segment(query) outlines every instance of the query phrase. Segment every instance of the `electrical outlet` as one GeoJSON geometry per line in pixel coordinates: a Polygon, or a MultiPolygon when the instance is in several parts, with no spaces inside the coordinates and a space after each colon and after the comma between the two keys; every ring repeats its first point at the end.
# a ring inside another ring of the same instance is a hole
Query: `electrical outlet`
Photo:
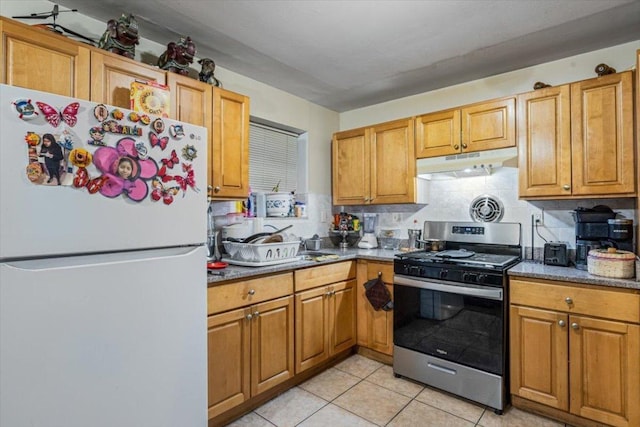
{"type": "Polygon", "coordinates": [[[322,209],[321,214],[320,222],[323,223],[327,222],[327,212],[323,210],[322,209]]]}
{"type": "Polygon", "coordinates": [[[402,215],[399,213],[393,213],[392,216],[392,220],[397,223],[402,221],[402,215]]]}
{"type": "Polygon", "coordinates": [[[539,225],[543,225],[543,213],[541,212],[539,213],[534,213],[534,220],[535,224],[539,225]]]}

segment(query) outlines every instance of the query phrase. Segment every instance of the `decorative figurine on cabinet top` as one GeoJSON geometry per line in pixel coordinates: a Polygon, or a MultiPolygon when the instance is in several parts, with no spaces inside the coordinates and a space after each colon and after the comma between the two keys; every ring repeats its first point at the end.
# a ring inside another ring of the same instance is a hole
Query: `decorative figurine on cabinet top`
{"type": "Polygon", "coordinates": [[[188,67],[193,61],[197,48],[190,37],[185,38],[181,38],[178,43],[172,42],[169,43],[165,52],[158,58],[158,65],[161,69],[177,73],[183,75],[188,75],[189,72],[188,67]]]}
{"type": "Polygon", "coordinates": [[[135,45],[139,44],[138,24],[135,18],[132,14],[127,15],[123,14],[117,21],[113,19],[109,20],[107,24],[107,29],[97,44],[99,48],[133,59],[135,55],[135,45]]]}
{"type": "Polygon", "coordinates": [[[222,87],[222,83],[214,76],[215,68],[215,63],[212,59],[208,58],[203,58],[198,61],[202,68],[199,74],[199,80],[218,87],[222,87]]]}

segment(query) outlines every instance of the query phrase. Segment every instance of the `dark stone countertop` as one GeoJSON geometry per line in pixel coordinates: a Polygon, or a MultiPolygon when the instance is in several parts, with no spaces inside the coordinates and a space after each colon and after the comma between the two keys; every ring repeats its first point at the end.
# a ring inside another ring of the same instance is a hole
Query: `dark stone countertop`
{"type": "Polygon", "coordinates": [[[365,259],[376,261],[392,262],[395,254],[400,251],[388,249],[368,249],[350,248],[346,249],[330,248],[321,248],[319,252],[337,255],[338,259],[332,259],[321,261],[317,261],[313,259],[307,259],[303,256],[296,257],[295,260],[287,263],[268,266],[254,267],[239,266],[230,264],[226,268],[217,270],[209,270],[208,279],[208,286],[210,287],[231,280],[245,279],[264,275],[290,271],[348,260],[365,259]]]}
{"type": "Polygon", "coordinates": [[[529,261],[523,261],[508,270],[509,276],[514,276],[534,278],[553,280],[585,284],[640,290],[640,282],[633,279],[616,279],[593,275],[586,271],[577,269],[571,266],[570,267],[554,266],[545,265],[539,262],[529,261]]]}

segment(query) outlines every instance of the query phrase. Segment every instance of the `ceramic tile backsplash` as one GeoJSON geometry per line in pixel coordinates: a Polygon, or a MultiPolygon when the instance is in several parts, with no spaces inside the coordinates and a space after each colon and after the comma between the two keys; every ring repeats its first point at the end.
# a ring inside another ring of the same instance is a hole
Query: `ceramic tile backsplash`
{"type": "MultiPolygon", "coordinates": [[[[527,248],[532,247],[532,234],[534,248],[543,248],[544,239],[548,241],[566,241],[569,249],[575,249],[574,221],[571,212],[578,207],[590,208],[599,205],[607,205],[624,218],[635,218],[635,199],[596,199],[535,201],[519,200],[518,195],[518,169],[513,167],[503,167],[494,170],[491,175],[456,179],[429,181],[427,185],[427,205],[391,205],[376,207],[343,207],[348,211],[358,215],[362,212],[375,212],[379,213],[378,228],[395,227],[400,228],[400,237],[407,239],[407,228],[421,228],[425,220],[442,221],[446,220],[465,221],[472,221],[469,211],[471,203],[476,197],[487,194],[496,197],[504,205],[504,215],[500,222],[517,222],[522,224],[522,245],[527,248]],[[538,227],[539,234],[532,230],[531,223],[533,213],[541,213],[543,217],[543,225],[538,227]]],[[[337,206],[333,209],[338,212],[341,207],[337,206]]]]}
{"type": "MultiPolygon", "coordinates": [[[[501,222],[517,222],[522,224],[522,244],[530,255],[530,248],[535,247],[534,254],[539,254],[544,244],[543,238],[549,241],[562,241],[567,243],[569,249],[575,249],[574,221],[571,212],[578,207],[592,208],[597,205],[607,205],[619,214],[619,217],[635,219],[636,210],[635,199],[600,199],[529,201],[518,199],[518,168],[503,167],[494,170],[491,175],[456,179],[428,181],[426,187],[427,205],[406,204],[402,205],[347,206],[332,206],[331,195],[309,193],[304,195],[307,205],[308,218],[266,218],[262,221],[269,231],[269,225],[280,228],[293,223],[293,227],[288,232],[300,238],[306,239],[317,233],[321,237],[327,237],[333,213],[343,210],[360,216],[364,213],[378,213],[378,229],[399,229],[398,239],[407,239],[407,228],[422,228],[425,220],[442,221],[446,220],[471,221],[469,210],[471,203],[476,197],[487,194],[496,197],[504,205],[504,215],[501,222]],[[531,222],[533,213],[542,213],[543,225],[538,227],[539,234],[532,230],[531,222]]],[[[213,202],[216,227],[221,227],[227,224],[226,213],[235,212],[236,202],[213,202]]]]}

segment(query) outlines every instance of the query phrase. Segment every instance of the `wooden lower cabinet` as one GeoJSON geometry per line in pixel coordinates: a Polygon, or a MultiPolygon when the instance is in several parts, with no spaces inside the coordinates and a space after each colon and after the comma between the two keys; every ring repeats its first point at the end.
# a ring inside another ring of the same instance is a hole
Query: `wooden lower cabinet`
{"type": "Polygon", "coordinates": [[[300,373],[325,361],[332,356],[355,345],[356,337],[355,280],[348,280],[296,293],[295,298],[295,318],[296,326],[295,330],[296,344],[296,373],[300,373]]]}
{"type": "Polygon", "coordinates": [[[224,313],[210,316],[208,320],[208,374],[209,418],[214,417],[256,395],[292,377],[294,373],[293,317],[293,296],[289,296],[224,313]]]}
{"type": "Polygon", "coordinates": [[[357,288],[356,295],[358,320],[357,325],[357,345],[382,353],[389,356],[393,356],[393,311],[374,310],[367,298],[365,294],[365,289],[363,285],[369,280],[377,278],[381,272],[383,281],[393,296],[393,263],[377,262],[362,260],[358,260],[357,265],[357,288]]]}
{"type": "Polygon", "coordinates": [[[515,396],[553,408],[579,418],[564,418],[579,426],[581,420],[590,420],[618,427],[640,426],[640,296],[638,292],[569,285],[550,281],[514,278],[510,280],[511,302],[510,311],[511,393],[515,396]]]}

